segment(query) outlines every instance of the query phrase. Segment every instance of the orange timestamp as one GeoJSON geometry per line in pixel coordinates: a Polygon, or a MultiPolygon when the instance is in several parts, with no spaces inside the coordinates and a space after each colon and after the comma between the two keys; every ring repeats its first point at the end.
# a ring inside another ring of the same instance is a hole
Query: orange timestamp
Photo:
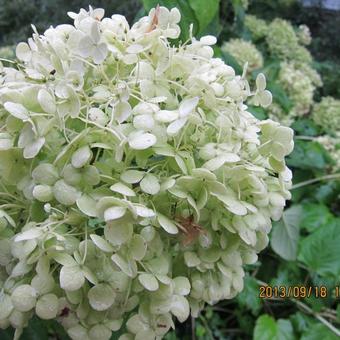
{"type": "Polygon", "coordinates": [[[335,298],[340,298],[340,286],[336,287],[334,291],[322,285],[318,286],[306,286],[302,285],[290,286],[280,286],[261,285],[259,288],[259,297],[263,299],[280,298],[307,298],[311,297],[320,298],[326,298],[335,294],[335,298]]]}

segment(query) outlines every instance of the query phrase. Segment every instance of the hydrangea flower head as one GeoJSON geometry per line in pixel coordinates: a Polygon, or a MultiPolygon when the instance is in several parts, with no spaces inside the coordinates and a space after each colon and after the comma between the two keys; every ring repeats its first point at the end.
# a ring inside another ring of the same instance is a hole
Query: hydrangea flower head
{"type": "Polygon", "coordinates": [[[329,96],[322,98],[320,102],[314,105],[313,110],[312,116],[314,121],[318,125],[326,132],[334,136],[339,130],[340,122],[340,100],[334,98],[329,96]]]}
{"type": "Polygon", "coordinates": [[[304,45],[308,45],[310,44],[312,39],[310,30],[308,26],[306,25],[299,25],[297,33],[298,38],[300,43],[304,45]]]}
{"type": "Polygon", "coordinates": [[[229,41],[224,43],[221,50],[226,52],[233,56],[240,64],[242,66],[247,63],[248,64],[247,69],[250,73],[251,72],[263,66],[263,58],[261,53],[256,47],[253,43],[240,39],[232,39],[229,41]]]}
{"type": "Polygon", "coordinates": [[[280,59],[290,59],[294,58],[295,51],[298,46],[298,39],[295,33],[294,29],[290,23],[283,19],[277,18],[269,24],[266,39],[270,52],[274,56],[278,57],[280,59]]]}
{"type": "Polygon", "coordinates": [[[243,289],[244,264],[255,263],[258,254],[267,244],[272,221],[280,219],[286,200],[290,198],[291,173],[285,164],[285,157],[293,150],[293,131],[270,120],[260,121],[247,111],[246,100],[252,96],[257,104],[266,107],[272,102],[263,74],[258,74],[255,91],[251,89],[244,75],[236,75],[234,69],[212,55],[216,37],[205,36],[174,47],[171,40],[179,36],[179,10],[158,7],[130,27],[125,18],[119,15],[104,19],[104,10],[91,8],[70,14],[75,25],[59,25],[40,34],[35,30],[28,42],[17,44],[16,53],[22,65],[17,69],[2,67],[0,78],[0,327],[16,327],[16,339],[34,313],[43,319],[57,319],[72,339],[110,339],[112,332],[121,331],[120,340],[137,339],[161,339],[174,325],[174,317],[182,323],[190,314],[196,317],[205,304],[232,298],[243,289]]]}
{"type": "Polygon", "coordinates": [[[268,30],[268,26],[265,20],[257,18],[256,16],[247,14],[246,16],[245,14],[245,19],[244,23],[247,29],[251,32],[253,40],[257,40],[263,38],[267,35],[268,30]]]}

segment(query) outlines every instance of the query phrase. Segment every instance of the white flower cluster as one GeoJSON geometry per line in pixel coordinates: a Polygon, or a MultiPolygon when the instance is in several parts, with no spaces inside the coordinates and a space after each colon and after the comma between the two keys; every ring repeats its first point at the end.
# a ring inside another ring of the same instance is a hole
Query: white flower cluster
{"type": "Polygon", "coordinates": [[[293,26],[287,21],[283,19],[276,18],[269,24],[266,39],[270,53],[275,57],[285,60],[291,60],[309,63],[313,60],[308,50],[303,46],[299,44],[299,39],[297,35],[294,30],[293,26]]]}
{"type": "Polygon", "coordinates": [[[264,76],[260,73],[256,80],[256,91],[251,91],[245,77],[236,75],[232,68],[212,55],[216,37],[193,38],[176,48],[169,40],[179,36],[180,11],[157,7],[131,27],[121,14],[106,18],[102,9],[81,10],[78,14],[70,13],[75,24],[49,28],[42,36],[35,31],[28,43],[20,43],[15,50],[20,62],[18,69],[1,67],[0,75],[0,327],[14,326],[18,337],[34,313],[43,319],[58,319],[73,340],[108,340],[112,333],[122,329],[120,340],[141,339],[161,339],[173,325],[173,316],[182,322],[191,314],[196,317],[204,304],[234,297],[243,287],[244,265],[257,261],[257,253],[267,245],[271,222],[280,218],[286,200],[290,198],[291,174],[283,159],[293,150],[293,131],[270,120],[259,121],[248,112],[244,102],[251,95],[258,104],[267,107],[271,101],[264,76]]]}
{"type": "Polygon", "coordinates": [[[314,105],[312,115],[314,122],[322,128],[324,132],[326,132],[331,135],[335,135],[339,131],[340,121],[340,100],[336,99],[332,97],[328,96],[329,97],[323,97],[320,102],[314,105]]]}
{"type": "Polygon", "coordinates": [[[252,35],[253,40],[257,40],[263,38],[267,35],[268,30],[268,26],[265,20],[260,19],[253,15],[246,15],[245,18],[244,23],[246,27],[250,32],[252,35]]]}
{"type": "Polygon", "coordinates": [[[281,67],[278,78],[280,83],[294,104],[289,115],[292,118],[298,116],[302,116],[308,113],[313,103],[313,98],[314,92],[316,88],[310,78],[298,64],[292,62],[288,63],[286,62],[281,63],[281,67]]]}
{"type": "Polygon", "coordinates": [[[229,41],[224,43],[221,49],[226,52],[233,56],[238,62],[242,67],[247,63],[247,72],[251,72],[263,66],[263,58],[261,52],[257,50],[256,46],[251,42],[240,39],[232,39],[229,41]]]}
{"type": "Polygon", "coordinates": [[[10,60],[14,58],[15,56],[14,50],[13,46],[2,46],[4,47],[0,47],[0,61],[1,63],[1,59],[5,59],[5,60],[9,59],[10,60]]]}
{"type": "Polygon", "coordinates": [[[300,43],[304,45],[308,45],[310,44],[312,39],[310,30],[308,26],[306,25],[300,25],[298,28],[297,32],[297,36],[299,40],[300,43]]]}
{"type": "MultiPolygon", "coordinates": [[[[272,80],[277,82],[285,92],[293,107],[288,112],[279,102],[274,100],[274,102],[268,109],[268,116],[275,121],[277,121],[286,126],[291,125],[298,116],[302,116],[309,113],[315,99],[313,99],[316,88],[322,86],[322,81],[320,76],[316,70],[311,67],[312,58],[309,52],[303,45],[307,45],[311,39],[310,32],[307,26],[303,25],[299,26],[296,33],[293,27],[288,21],[281,19],[275,19],[268,24],[263,20],[251,15],[246,15],[245,20],[245,26],[250,31],[253,42],[258,42],[258,46],[264,48],[264,55],[270,54],[280,62],[279,70],[277,79],[272,80]],[[262,44],[261,38],[267,43],[262,44]]],[[[262,54],[252,42],[247,41],[240,39],[233,39],[223,44],[222,49],[230,54],[242,64],[248,61],[248,69],[250,72],[263,68],[263,58],[262,54]]],[[[250,104],[255,103],[252,97],[248,102],[250,104]]]]}
{"type": "Polygon", "coordinates": [[[333,161],[333,163],[331,167],[331,172],[339,172],[340,170],[340,136],[339,132],[334,136],[326,135],[319,136],[316,140],[327,150],[333,161]]]}

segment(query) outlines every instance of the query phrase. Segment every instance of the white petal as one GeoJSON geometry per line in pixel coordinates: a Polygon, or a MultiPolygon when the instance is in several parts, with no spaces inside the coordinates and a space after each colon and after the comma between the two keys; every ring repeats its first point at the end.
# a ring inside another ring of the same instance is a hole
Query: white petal
{"type": "Polygon", "coordinates": [[[58,297],[54,294],[45,294],[38,299],[35,310],[38,317],[42,318],[40,319],[48,320],[56,318],[56,317],[58,313],[58,306],[59,308],[58,301],[58,297]]]}
{"type": "Polygon", "coordinates": [[[26,62],[30,61],[32,53],[31,54],[31,50],[28,44],[23,42],[22,42],[18,44],[16,48],[16,55],[18,59],[23,61],[26,62]]]}
{"type": "Polygon", "coordinates": [[[80,148],[72,154],[71,162],[74,168],[80,168],[84,166],[89,162],[92,157],[92,153],[90,148],[87,145],[80,148]]]}
{"type": "Polygon", "coordinates": [[[95,245],[101,250],[105,252],[110,252],[112,253],[114,249],[113,248],[104,238],[95,234],[91,234],[90,237],[95,245]]]}
{"type": "Polygon", "coordinates": [[[156,195],[160,190],[160,184],[157,177],[151,174],[147,174],[142,180],[140,183],[140,186],[143,192],[147,193],[151,195],[156,195]]]}
{"type": "Polygon", "coordinates": [[[23,241],[24,240],[29,240],[37,238],[43,234],[43,233],[42,229],[35,228],[31,228],[31,229],[24,231],[23,232],[18,234],[15,238],[15,242],[23,241]]]}
{"type": "Polygon", "coordinates": [[[135,192],[127,186],[122,183],[116,183],[110,187],[111,190],[115,192],[117,192],[123,195],[128,196],[136,196],[135,192]]]}
{"type": "Polygon", "coordinates": [[[55,101],[51,94],[46,90],[45,89],[41,89],[38,93],[38,99],[39,103],[43,110],[47,113],[54,114],[56,111],[56,106],[55,101]]]}
{"type": "Polygon", "coordinates": [[[159,110],[155,115],[155,119],[160,122],[167,123],[173,122],[174,120],[178,119],[179,115],[179,112],[176,110],[159,110]]]}
{"type": "Polygon", "coordinates": [[[86,215],[91,217],[95,217],[97,216],[96,207],[96,202],[93,198],[86,194],[83,194],[76,202],[77,206],[81,212],[82,212],[86,215]]]}
{"type": "Polygon", "coordinates": [[[117,221],[115,222],[110,222],[104,229],[104,233],[105,237],[111,244],[115,246],[119,246],[125,243],[130,240],[131,237],[133,232],[133,228],[132,224],[128,223],[122,223],[121,221],[117,221]]]}
{"type": "Polygon", "coordinates": [[[138,115],[134,117],[133,122],[134,127],[138,130],[146,130],[144,131],[150,130],[153,128],[155,123],[153,117],[149,114],[145,114],[143,115],[138,115]]]}
{"type": "Polygon", "coordinates": [[[146,253],[147,248],[147,244],[143,237],[137,234],[138,235],[134,235],[129,245],[130,249],[130,254],[133,258],[134,260],[139,261],[143,259],[146,253]]]}
{"type": "Polygon", "coordinates": [[[264,91],[266,87],[266,79],[263,73],[259,73],[256,78],[256,84],[258,91],[264,91]]]}
{"type": "Polygon", "coordinates": [[[65,290],[70,291],[74,291],[79,289],[83,286],[85,282],[85,278],[79,265],[74,265],[76,266],[63,266],[60,271],[60,287],[65,290]]]}
{"type": "Polygon", "coordinates": [[[181,117],[185,117],[194,111],[199,101],[199,98],[197,97],[193,97],[195,98],[186,99],[181,102],[179,109],[179,113],[181,117]]]}
{"type": "Polygon", "coordinates": [[[203,164],[203,167],[211,171],[214,171],[218,169],[225,164],[225,159],[221,156],[220,156],[212,159],[203,164]]]}
{"type": "Polygon", "coordinates": [[[174,293],[180,295],[188,295],[190,292],[191,286],[189,281],[187,277],[180,276],[175,278],[174,277],[173,281],[175,284],[175,288],[174,293]]]}
{"type": "Polygon", "coordinates": [[[138,44],[134,44],[129,46],[128,47],[126,50],[127,53],[137,54],[143,51],[144,49],[144,47],[142,45],[138,44]]]}
{"type": "Polygon", "coordinates": [[[34,158],[39,152],[43,146],[45,142],[45,138],[43,137],[41,137],[37,139],[29,144],[24,148],[24,153],[23,151],[24,158],[29,159],[34,158]]]}
{"type": "Polygon", "coordinates": [[[149,217],[153,217],[155,216],[155,212],[153,210],[146,207],[142,205],[136,204],[134,204],[134,207],[136,211],[136,214],[139,216],[147,218],[149,217]]]}
{"type": "Polygon", "coordinates": [[[156,137],[153,134],[149,133],[143,133],[141,134],[134,134],[129,136],[129,144],[132,149],[139,150],[143,150],[148,148],[154,145],[157,141],[156,137]]]}
{"type": "Polygon", "coordinates": [[[200,42],[205,45],[215,45],[217,41],[216,37],[211,35],[206,35],[208,36],[204,36],[200,38],[200,42]]]}
{"type": "Polygon", "coordinates": [[[113,289],[110,285],[103,283],[102,283],[92,287],[88,292],[88,296],[89,302],[91,306],[94,310],[100,311],[104,311],[111,307],[111,306],[114,302],[116,295],[115,291],[113,289]]]}
{"type": "Polygon", "coordinates": [[[178,229],[174,222],[173,222],[168,218],[165,216],[161,214],[158,214],[158,221],[164,230],[168,232],[170,234],[176,234],[178,233],[178,229]]]}
{"type": "Polygon", "coordinates": [[[81,56],[85,58],[89,57],[93,52],[95,48],[95,46],[93,42],[88,36],[84,36],[81,40],[80,38],[78,51],[81,56]]]}
{"type": "Polygon", "coordinates": [[[176,120],[170,124],[167,128],[167,134],[170,136],[175,136],[183,127],[187,121],[187,118],[183,118],[176,120]]]}
{"type": "Polygon", "coordinates": [[[134,278],[137,274],[137,266],[135,261],[134,260],[128,261],[130,260],[125,260],[123,257],[118,254],[114,254],[111,258],[112,260],[122,271],[123,272],[130,277],[134,278]]]}
{"type": "Polygon", "coordinates": [[[6,102],[4,105],[5,109],[14,117],[24,121],[25,119],[26,121],[29,117],[28,114],[28,110],[21,104],[16,103],[12,102],[6,102]]]}
{"type": "Polygon", "coordinates": [[[118,207],[111,207],[105,210],[104,215],[104,219],[105,221],[109,221],[113,220],[118,219],[125,215],[126,211],[126,208],[117,206],[118,207]]]}
{"type": "Polygon", "coordinates": [[[267,89],[259,94],[259,98],[261,106],[265,108],[269,106],[272,102],[272,94],[267,89]]]}
{"type": "Polygon", "coordinates": [[[130,105],[128,102],[120,101],[114,107],[114,118],[120,123],[122,123],[128,119],[132,112],[132,110],[130,105]]]}
{"type": "Polygon", "coordinates": [[[143,287],[150,291],[154,291],[158,290],[159,286],[158,282],[154,275],[146,273],[144,274],[140,274],[138,277],[139,282],[143,285],[143,287]]]}
{"type": "Polygon", "coordinates": [[[120,178],[125,182],[131,184],[137,183],[141,181],[145,174],[144,172],[136,170],[128,170],[122,173],[120,178]]]}
{"type": "Polygon", "coordinates": [[[174,295],[172,299],[171,307],[171,311],[177,318],[180,322],[184,322],[189,316],[190,312],[190,307],[187,299],[182,296],[176,295],[174,295]]]}

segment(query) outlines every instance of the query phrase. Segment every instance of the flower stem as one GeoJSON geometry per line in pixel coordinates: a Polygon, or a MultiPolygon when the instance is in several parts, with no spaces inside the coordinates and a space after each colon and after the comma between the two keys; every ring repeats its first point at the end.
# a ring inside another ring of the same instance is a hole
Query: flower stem
{"type": "Polygon", "coordinates": [[[326,180],[330,180],[340,178],[340,173],[335,173],[337,174],[328,175],[319,177],[305,181],[298,183],[292,186],[292,190],[305,186],[311,184],[321,181],[326,180]]]}

